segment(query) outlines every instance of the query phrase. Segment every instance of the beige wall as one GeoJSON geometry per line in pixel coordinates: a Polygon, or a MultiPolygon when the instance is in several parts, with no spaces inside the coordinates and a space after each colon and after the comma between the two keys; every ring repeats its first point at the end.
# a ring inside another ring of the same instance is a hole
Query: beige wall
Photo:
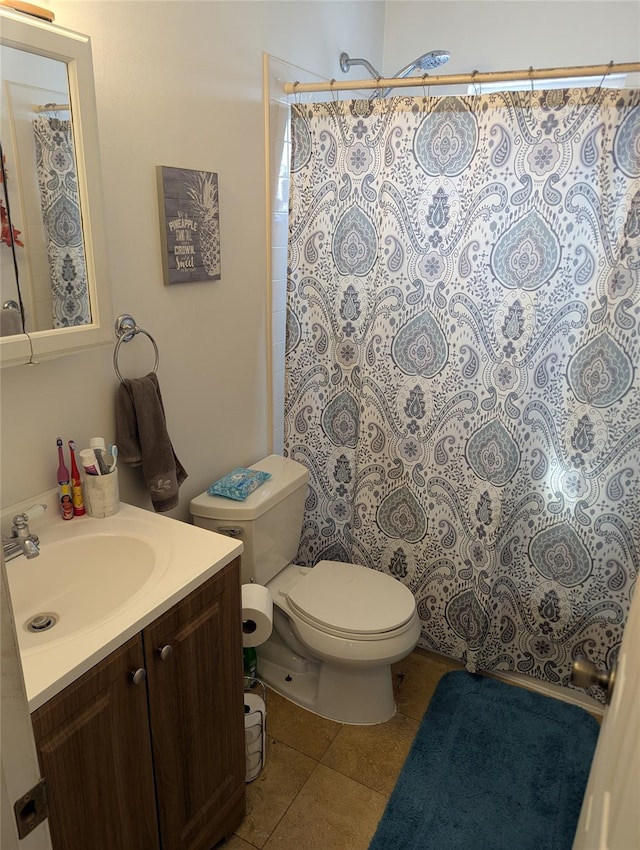
{"type": "MultiPolygon", "coordinates": [[[[270,452],[267,392],[267,279],[265,143],[262,97],[263,56],[265,52],[328,77],[340,75],[338,56],[343,49],[381,59],[384,5],[376,2],[186,2],[154,2],[142,0],[49,0],[58,25],[88,34],[92,38],[114,317],[126,311],[154,336],[160,352],[159,378],[174,450],[189,473],[174,515],[187,520],[189,499],[235,465],[248,465],[270,452]],[[155,168],[157,164],[214,171],[219,175],[222,253],[222,281],[164,287],[162,275],[155,168]]],[[[92,435],[115,436],[114,399],[117,386],[110,348],[44,363],[3,370],[1,408],[2,468],[1,497],[5,506],[55,485],[57,435],[83,446],[92,435]]],[[[124,376],[142,375],[153,365],[153,350],[144,337],[120,347],[119,365],[124,376]]],[[[125,500],[146,508],[150,504],[137,470],[120,467],[121,495],[125,500]]]]}
{"type": "Polygon", "coordinates": [[[441,69],[441,73],[458,73],[553,67],[635,61],[640,60],[640,4],[635,0],[431,0],[427,3],[408,0],[392,0],[388,3],[385,25],[383,74],[393,74],[417,57],[431,49],[448,49],[452,54],[451,61],[441,69]]]}

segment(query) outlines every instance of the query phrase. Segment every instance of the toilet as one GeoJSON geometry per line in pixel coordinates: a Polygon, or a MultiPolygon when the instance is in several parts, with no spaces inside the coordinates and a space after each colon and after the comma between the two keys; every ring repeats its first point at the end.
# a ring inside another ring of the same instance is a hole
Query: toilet
{"type": "Polygon", "coordinates": [[[245,544],[241,560],[241,581],[266,585],[274,601],[273,630],[268,640],[257,648],[259,677],[283,697],[323,717],[347,724],[376,724],[390,719],[395,713],[391,666],[414,650],[420,634],[420,623],[412,593],[397,580],[381,572],[355,564],[322,560],[311,568],[292,564],[297,552],[302,526],[308,476],[306,468],[295,461],[273,454],[250,468],[271,473],[271,477],[242,502],[203,493],[189,503],[194,525],[237,537],[245,544]]]}

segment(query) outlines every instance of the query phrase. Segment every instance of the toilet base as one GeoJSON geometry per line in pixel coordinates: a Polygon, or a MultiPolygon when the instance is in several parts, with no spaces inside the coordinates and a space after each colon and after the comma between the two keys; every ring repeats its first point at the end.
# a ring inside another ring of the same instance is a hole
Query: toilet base
{"type": "Polygon", "coordinates": [[[341,723],[356,725],[372,725],[382,723],[392,718],[396,710],[393,694],[392,674],[390,664],[377,667],[342,667],[326,662],[301,657],[290,650],[274,632],[267,642],[257,648],[259,678],[275,691],[292,702],[322,717],[341,723]]]}

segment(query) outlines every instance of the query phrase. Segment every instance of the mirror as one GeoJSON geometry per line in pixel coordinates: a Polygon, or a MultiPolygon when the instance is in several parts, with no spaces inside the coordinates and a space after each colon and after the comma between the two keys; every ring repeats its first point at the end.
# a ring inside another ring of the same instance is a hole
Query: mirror
{"type": "MultiPolygon", "coordinates": [[[[0,248],[0,303],[17,302],[19,309],[12,314],[20,320],[24,312],[24,329],[30,332],[90,323],[81,211],[77,189],[77,173],[66,66],[63,62],[0,44],[0,62],[3,84],[0,94],[1,107],[2,193],[0,200],[3,225],[2,242],[5,247],[0,248]]],[[[4,310],[2,335],[8,335],[4,326],[12,315],[4,310]]],[[[14,333],[23,331],[21,320],[19,328],[14,333]]]]}
{"type": "Polygon", "coordinates": [[[89,38],[21,13],[0,7],[0,66],[2,70],[2,158],[0,204],[2,235],[0,243],[0,361],[2,366],[46,359],[93,346],[112,343],[112,318],[103,229],[102,190],[91,50],[89,38]]]}

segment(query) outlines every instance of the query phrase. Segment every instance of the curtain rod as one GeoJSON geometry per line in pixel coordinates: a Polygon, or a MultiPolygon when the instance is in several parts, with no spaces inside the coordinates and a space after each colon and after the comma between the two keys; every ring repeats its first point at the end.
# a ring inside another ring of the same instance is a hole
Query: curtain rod
{"type": "Polygon", "coordinates": [[[44,20],[48,22],[53,22],[55,18],[54,14],[51,10],[36,6],[27,2],[22,2],[22,0],[0,0],[0,6],[33,16],[44,20]]]}
{"type": "Polygon", "coordinates": [[[339,82],[335,80],[309,83],[285,82],[284,87],[285,94],[294,94],[308,92],[316,92],[366,90],[442,85],[469,84],[523,80],[552,79],[567,77],[604,77],[612,73],[631,73],[640,72],[640,62],[618,63],[611,62],[604,65],[598,65],[518,70],[514,71],[478,72],[432,76],[428,74],[418,77],[396,78],[381,78],[339,82]]]}
{"type": "Polygon", "coordinates": [[[50,103],[52,104],[36,105],[33,106],[33,111],[37,113],[52,112],[66,111],[70,111],[70,107],[69,104],[62,104],[50,103]]]}

